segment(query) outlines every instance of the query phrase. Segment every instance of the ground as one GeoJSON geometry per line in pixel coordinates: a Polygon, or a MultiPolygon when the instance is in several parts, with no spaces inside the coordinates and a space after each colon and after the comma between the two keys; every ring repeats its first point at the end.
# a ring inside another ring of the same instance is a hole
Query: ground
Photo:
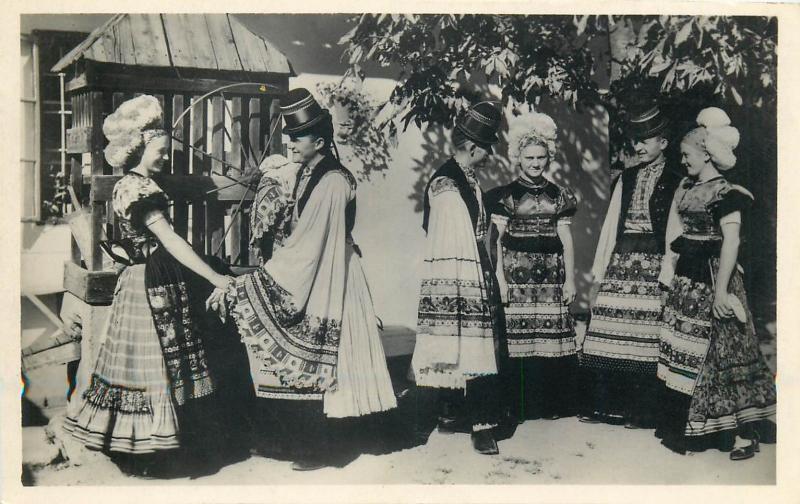
{"type": "MultiPolygon", "coordinates": [[[[628,430],[618,426],[580,423],[575,417],[552,421],[544,420],[529,421],[520,426],[512,438],[499,442],[500,454],[495,456],[479,455],[472,450],[468,434],[432,434],[425,445],[381,455],[362,455],[344,467],[328,468],[312,472],[291,471],[290,463],[254,455],[244,460],[224,467],[215,474],[196,478],[184,477],[161,480],[145,479],[124,474],[102,454],[96,454],[79,466],[68,462],[41,465],[31,470],[32,482],[37,485],[114,485],[191,484],[228,485],[259,484],[455,484],[492,483],[503,484],[730,484],[755,485],[776,483],[775,445],[761,445],[761,452],[750,460],[731,462],[726,453],[711,450],[683,456],[672,452],[661,446],[649,430],[628,430]]],[[[31,433],[32,442],[44,443],[43,437],[31,433]]],[[[26,454],[34,451],[26,446],[26,454]]]]}
{"type": "MultiPolygon", "coordinates": [[[[441,434],[434,431],[426,444],[396,443],[393,434],[407,428],[413,416],[408,394],[401,402],[400,407],[378,430],[384,439],[379,450],[361,454],[342,466],[309,472],[292,471],[290,462],[252,454],[239,461],[225,465],[216,473],[195,478],[185,475],[168,479],[148,479],[126,475],[104,455],[92,451],[81,460],[64,460],[46,432],[61,434],[59,428],[46,428],[47,421],[64,416],[63,394],[52,392],[63,390],[64,368],[50,367],[33,372],[23,407],[23,445],[24,483],[35,485],[112,485],[207,484],[211,485],[320,484],[597,484],[710,484],[773,485],[776,479],[776,445],[761,444],[761,451],[752,459],[734,462],[729,460],[728,454],[713,450],[685,455],[676,454],[662,446],[650,430],[630,430],[619,426],[580,423],[576,418],[528,421],[518,427],[512,438],[499,441],[500,454],[495,456],[479,455],[472,450],[469,436],[465,434],[441,434]]],[[[385,343],[392,377],[397,391],[408,385],[404,377],[409,358],[406,352],[385,343]]],[[[762,350],[773,371],[776,364],[774,333],[762,343],[762,350]]]]}

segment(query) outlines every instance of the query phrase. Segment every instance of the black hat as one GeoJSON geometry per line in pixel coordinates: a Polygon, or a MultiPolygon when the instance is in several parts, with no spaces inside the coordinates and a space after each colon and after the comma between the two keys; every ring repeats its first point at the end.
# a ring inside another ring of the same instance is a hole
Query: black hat
{"type": "Polygon", "coordinates": [[[497,105],[492,102],[485,101],[477,104],[472,107],[456,121],[456,129],[466,137],[482,147],[491,151],[491,145],[498,142],[497,132],[499,128],[501,120],[501,113],[497,105]]]}
{"type": "Polygon", "coordinates": [[[668,127],[668,122],[662,113],[658,104],[651,103],[645,106],[639,105],[631,107],[628,116],[627,126],[630,136],[635,139],[640,140],[651,138],[662,133],[668,127]]]}
{"type": "Polygon", "coordinates": [[[284,132],[289,135],[297,135],[306,130],[311,128],[330,116],[328,110],[322,108],[317,102],[311,93],[306,88],[297,88],[289,91],[283,101],[286,105],[280,105],[280,111],[283,116],[285,124],[284,132]]]}

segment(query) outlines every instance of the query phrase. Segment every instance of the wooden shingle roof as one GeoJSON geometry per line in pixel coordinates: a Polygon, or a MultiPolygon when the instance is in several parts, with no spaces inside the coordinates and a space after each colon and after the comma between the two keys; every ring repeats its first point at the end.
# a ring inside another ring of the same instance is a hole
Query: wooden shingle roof
{"type": "Polygon", "coordinates": [[[82,58],[96,62],[139,66],[189,68],[193,69],[267,73],[291,76],[295,75],[286,56],[269,41],[253,33],[233,16],[228,14],[117,14],[95,30],[80,44],[67,54],[52,68],[52,72],[60,72],[82,58]]]}

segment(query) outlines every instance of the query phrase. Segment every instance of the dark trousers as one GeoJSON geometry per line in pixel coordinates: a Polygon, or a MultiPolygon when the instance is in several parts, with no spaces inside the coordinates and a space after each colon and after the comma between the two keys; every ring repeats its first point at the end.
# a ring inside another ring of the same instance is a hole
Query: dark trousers
{"type": "Polygon", "coordinates": [[[511,358],[508,375],[509,380],[508,387],[511,412],[518,420],[572,416],[576,415],[578,380],[578,360],[576,354],[562,357],[533,357],[511,358]]]}
{"type": "Polygon", "coordinates": [[[429,387],[417,387],[416,414],[416,429],[418,433],[426,433],[433,429],[439,419],[454,420],[455,429],[462,432],[470,432],[488,426],[497,426],[502,417],[504,400],[500,377],[496,375],[488,375],[467,380],[466,390],[454,389],[444,389],[429,387]]]}

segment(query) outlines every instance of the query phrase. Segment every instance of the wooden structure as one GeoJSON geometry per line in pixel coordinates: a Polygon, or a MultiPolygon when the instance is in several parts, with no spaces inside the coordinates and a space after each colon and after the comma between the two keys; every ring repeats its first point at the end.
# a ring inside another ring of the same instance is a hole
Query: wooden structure
{"type": "Polygon", "coordinates": [[[280,152],[280,122],[277,109],[280,96],[286,93],[293,70],[287,58],[268,41],[252,33],[232,15],[119,14],[98,28],[55,65],[51,71],[66,74],[66,92],[73,108],[72,127],[66,132],[71,186],[81,203],[91,211],[91,245],[82,252],[73,237],[72,260],[65,265],[64,288],[88,304],[110,304],[117,273],[103,269],[102,236],[116,237],[118,232],[110,202],[113,185],[123,173],[110,167],[104,160],[103,120],[125,100],[144,92],[158,97],[165,113],[165,129],[172,130],[171,162],[160,182],[174,202],[171,212],[175,230],[201,254],[216,255],[233,265],[249,264],[247,207],[254,190],[240,180],[248,169],[255,169],[266,151],[280,152]]]}

